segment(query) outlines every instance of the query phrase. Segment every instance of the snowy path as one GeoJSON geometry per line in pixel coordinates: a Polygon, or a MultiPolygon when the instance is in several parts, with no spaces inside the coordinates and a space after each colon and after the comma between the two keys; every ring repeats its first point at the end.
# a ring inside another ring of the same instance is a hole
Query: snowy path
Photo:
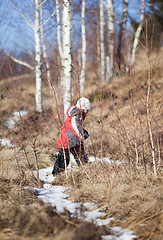
{"type": "MultiPolygon", "coordinates": [[[[101,236],[102,240],[131,240],[137,238],[133,234],[131,230],[127,229],[123,229],[120,227],[115,227],[109,228],[109,224],[114,218],[107,218],[108,213],[102,211],[98,206],[91,203],[74,203],[67,199],[70,196],[64,193],[66,188],[62,186],[54,186],[50,183],[55,179],[51,173],[52,171],[52,167],[48,168],[40,169],[39,172],[39,178],[44,184],[42,189],[37,188],[25,187],[26,190],[37,192],[37,197],[45,203],[50,205],[54,207],[58,213],[64,213],[65,210],[69,211],[72,217],[74,216],[85,221],[92,222],[99,226],[103,226],[104,225],[108,226],[108,232],[110,232],[114,235],[109,235],[101,236]],[[81,209],[84,205],[85,211],[81,213],[81,209]]],[[[13,112],[12,117],[5,121],[4,124],[7,128],[14,128],[16,122],[20,120],[20,118],[25,116],[28,113],[25,111],[18,112],[13,112]]],[[[99,158],[90,157],[89,160],[90,162],[99,161],[105,162],[109,164],[115,163],[108,158],[101,159],[99,158]]],[[[0,145],[5,145],[12,148],[15,145],[12,145],[9,139],[5,139],[1,138],[0,141],[0,145]]],[[[71,155],[71,163],[72,163],[71,167],[75,167],[73,166],[77,164],[71,155]]],[[[116,161],[116,164],[120,164],[120,162],[116,161]]],[[[34,172],[35,176],[37,174],[34,172]]]]}
{"type": "MultiPolygon", "coordinates": [[[[34,191],[38,193],[37,197],[45,203],[50,205],[56,208],[57,213],[64,213],[65,210],[69,211],[72,217],[75,216],[85,221],[92,222],[99,226],[107,225],[108,227],[108,231],[113,233],[112,234],[114,235],[108,235],[102,236],[102,240],[128,240],[135,239],[136,237],[131,230],[127,229],[123,229],[120,227],[115,227],[109,228],[109,223],[114,219],[112,218],[107,218],[108,213],[102,211],[98,206],[93,204],[94,203],[74,203],[67,199],[70,196],[64,193],[66,189],[65,187],[61,186],[54,186],[50,183],[55,179],[51,173],[52,171],[52,167],[47,167],[49,168],[40,169],[39,172],[39,176],[40,180],[44,182],[43,189],[26,187],[27,190],[34,191]],[[84,206],[86,210],[81,214],[80,210],[82,206],[84,206]]],[[[109,163],[112,161],[106,158],[105,161],[109,163]]],[[[94,160],[93,156],[90,160],[90,161],[94,162],[94,160]]],[[[73,163],[73,158],[72,161],[73,163]]]]}

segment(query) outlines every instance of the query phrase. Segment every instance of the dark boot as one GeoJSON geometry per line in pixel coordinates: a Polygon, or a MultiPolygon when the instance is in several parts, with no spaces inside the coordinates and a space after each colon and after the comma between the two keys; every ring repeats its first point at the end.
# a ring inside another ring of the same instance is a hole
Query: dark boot
{"type": "Polygon", "coordinates": [[[68,167],[70,159],[68,150],[66,149],[62,150],[64,149],[59,149],[59,153],[58,153],[56,161],[54,165],[52,173],[54,177],[55,176],[60,172],[65,170],[65,163],[64,159],[66,155],[66,164],[68,167]]]}

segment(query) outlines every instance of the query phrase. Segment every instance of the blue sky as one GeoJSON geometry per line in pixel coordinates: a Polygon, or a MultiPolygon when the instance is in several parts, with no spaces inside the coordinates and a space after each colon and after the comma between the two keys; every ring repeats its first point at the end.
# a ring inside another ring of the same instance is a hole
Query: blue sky
{"type": "MultiPolygon", "coordinates": [[[[33,29],[29,27],[18,13],[14,8],[11,0],[7,0],[3,1],[1,0],[0,7],[0,39],[1,47],[7,51],[15,52],[19,52],[34,49],[34,34],[33,29]]],[[[129,15],[134,17],[135,20],[139,21],[140,15],[141,4],[141,0],[129,0],[129,15]]],[[[14,0],[18,3],[19,8],[22,8],[23,4],[29,5],[24,8],[26,16],[34,21],[32,14],[32,1],[28,0],[28,1],[23,0],[23,1],[14,0]],[[29,10],[30,7],[30,12],[29,10]]],[[[123,0],[116,0],[114,6],[117,16],[121,19],[122,12],[123,0]]],[[[51,43],[52,45],[56,44],[56,30],[55,26],[51,29],[46,31],[49,36],[49,42],[52,41],[51,43]]],[[[75,18],[76,24],[74,19],[74,29],[78,35],[81,32],[77,30],[80,25],[80,21],[79,23],[80,16],[75,18]]],[[[54,19],[47,24],[47,27],[51,25],[55,25],[54,19]]],[[[46,17],[49,17],[50,13],[46,10],[46,17]]],[[[132,28],[129,21],[127,23],[128,28],[132,28]]],[[[53,11],[52,6],[50,11],[53,11]]],[[[73,5],[73,0],[72,3],[73,5]]]]}

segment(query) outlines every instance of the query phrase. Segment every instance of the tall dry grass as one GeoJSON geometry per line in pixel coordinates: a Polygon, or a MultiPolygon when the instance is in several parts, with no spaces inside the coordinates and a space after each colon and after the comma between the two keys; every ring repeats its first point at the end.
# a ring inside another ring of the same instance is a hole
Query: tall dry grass
{"type": "Polygon", "coordinates": [[[90,223],[86,223],[70,217],[68,213],[64,215],[58,215],[52,207],[46,206],[36,199],[35,195],[24,190],[24,186],[42,187],[42,183],[33,176],[33,171],[42,168],[53,165],[54,157],[56,153],[56,143],[59,130],[59,122],[57,116],[57,111],[48,85],[44,82],[43,86],[44,90],[43,97],[45,99],[44,112],[40,115],[34,111],[35,105],[35,85],[33,76],[25,76],[18,78],[11,78],[1,82],[2,92],[0,122],[1,138],[9,138],[14,147],[0,146],[0,239],[6,240],[13,239],[27,240],[28,239],[70,239],[100,239],[100,237],[105,231],[90,223]],[[3,124],[5,120],[12,116],[13,111],[20,111],[25,109],[28,113],[27,117],[20,118],[13,129],[9,129],[3,124]]]}
{"type": "MultiPolygon", "coordinates": [[[[88,155],[102,158],[110,156],[115,163],[110,165],[96,162],[75,170],[66,177],[64,173],[58,176],[54,184],[63,184],[69,187],[70,196],[73,201],[92,201],[97,204],[111,216],[115,219],[111,224],[132,229],[139,239],[162,239],[163,230],[162,199],[162,163],[162,96],[163,92],[162,83],[162,50],[156,62],[156,55],[152,53],[152,68],[148,69],[148,65],[138,63],[130,76],[126,75],[116,77],[111,84],[102,84],[98,79],[98,74],[93,72],[91,81],[91,72],[87,72],[87,83],[85,94],[91,100],[92,108],[85,121],[85,128],[89,130],[90,137],[85,144],[88,155]],[[152,152],[154,148],[157,176],[154,173],[152,152]],[[147,114],[147,100],[149,79],[150,81],[150,92],[148,102],[149,120],[147,114]],[[149,127],[149,121],[152,134],[153,148],[151,142],[149,127]],[[120,166],[116,164],[117,160],[121,162],[120,166]]],[[[100,230],[92,225],[80,223],[75,226],[76,220],[52,214],[52,210],[39,204],[35,197],[23,190],[24,185],[37,186],[41,184],[33,176],[33,170],[53,165],[55,160],[56,146],[60,125],[54,100],[47,83],[43,83],[45,104],[43,115],[37,115],[34,110],[35,103],[34,78],[30,77],[7,81],[2,90],[1,111],[1,135],[11,139],[15,147],[11,148],[0,146],[1,150],[0,165],[1,179],[0,186],[1,212],[0,239],[20,239],[64,239],[68,236],[72,239],[99,239],[100,230]],[[2,123],[15,110],[25,110],[29,112],[28,116],[22,119],[16,124],[14,129],[6,129],[2,123]],[[54,224],[58,221],[58,225],[54,224]]],[[[73,95],[73,104],[78,96],[73,95]]],[[[142,58],[141,62],[146,63],[147,59],[142,58]]],[[[60,100],[59,107],[63,108],[60,100]]]]}
{"type": "Polygon", "coordinates": [[[111,224],[132,229],[139,239],[152,239],[161,240],[163,236],[163,175],[163,163],[162,159],[163,135],[162,104],[163,84],[162,77],[163,71],[161,67],[163,51],[161,51],[159,56],[153,53],[145,56],[143,60],[147,65],[136,66],[129,76],[126,75],[116,79],[109,85],[99,82],[88,82],[87,95],[90,99],[92,103],[92,110],[89,114],[85,123],[85,127],[89,129],[90,137],[86,145],[87,152],[91,155],[102,158],[107,157],[111,157],[114,163],[110,165],[100,162],[91,163],[68,174],[68,178],[63,174],[57,177],[53,184],[62,184],[69,187],[68,193],[73,201],[92,201],[108,212],[108,216],[116,218],[111,224]],[[122,163],[118,165],[118,160],[122,163]]]}
{"type": "MultiPolygon", "coordinates": [[[[55,240],[64,239],[62,240],[79,239],[83,240],[86,239],[93,239],[97,240],[100,239],[100,235],[104,233],[101,229],[90,223],[86,223],[72,218],[68,215],[60,215],[56,213],[52,207],[44,205],[40,201],[36,201],[36,197],[26,191],[23,192],[18,186],[15,188],[16,192],[10,191],[8,199],[5,195],[5,199],[0,205],[0,213],[1,211],[0,220],[0,239],[3,240],[19,239],[21,240],[36,239],[40,240],[45,239],[57,239],[55,240]],[[22,194],[18,193],[18,190],[21,190],[22,194]],[[19,195],[16,198],[16,193],[19,195]]],[[[6,191],[5,194],[2,189],[1,194],[6,195],[6,191]]],[[[16,185],[10,184],[12,188],[16,185]]],[[[7,189],[5,187],[5,192],[7,189]]]]}
{"type": "Polygon", "coordinates": [[[161,178],[156,178],[153,172],[149,171],[145,174],[143,170],[136,171],[132,171],[129,165],[124,163],[117,165],[115,162],[109,165],[103,162],[94,162],[73,171],[73,177],[71,172],[68,172],[68,178],[66,178],[64,173],[63,173],[57,177],[53,184],[57,185],[61,184],[69,188],[67,193],[70,195],[70,199],[75,202],[93,202],[99,206],[102,210],[107,212],[109,217],[115,217],[110,226],[120,226],[126,228],[132,229],[134,233],[138,235],[138,239],[154,239],[161,240],[163,235],[163,194],[162,196],[163,187],[161,178]]]}
{"type": "Polygon", "coordinates": [[[93,103],[93,107],[91,115],[89,118],[87,125],[91,132],[92,139],[89,143],[89,150],[92,154],[104,156],[111,154],[114,160],[119,159],[117,160],[127,161],[130,166],[138,170],[139,171],[143,166],[145,173],[151,166],[156,176],[162,169],[162,151],[161,151],[163,142],[162,119],[162,100],[163,88],[162,84],[163,80],[161,76],[163,72],[161,67],[162,57],[162,51],[159,56],[153,54],[150,56],[146,57],[146,61],[149,61],[149,64],[138,72],[134,68],[129,77],[126,75],[116,79],[109,85],[99,83],[98,87],[91,94],[89,90],[88,91],[89,96],[93,103]]]}

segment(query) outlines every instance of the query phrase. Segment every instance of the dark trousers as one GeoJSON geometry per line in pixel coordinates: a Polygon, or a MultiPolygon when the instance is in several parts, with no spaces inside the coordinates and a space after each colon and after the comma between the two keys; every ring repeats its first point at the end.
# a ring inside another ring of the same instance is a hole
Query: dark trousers
{"type": "Polygon", "coordinates": [[[69,149],[59,149],[59,153],[58,153],[56,161],[53,168],[52,174],[55,175],[60,172],[65,170],[65,162],[67,167],[68,166],[70,161],[70,153],[72,153],[75,159],[78,166],[80,166],[80,164],[84,164],[88,162],[88,158],[86,152],[85,154],[84,146],[82,143],[81,145],[75,146],[69,149]]]}

